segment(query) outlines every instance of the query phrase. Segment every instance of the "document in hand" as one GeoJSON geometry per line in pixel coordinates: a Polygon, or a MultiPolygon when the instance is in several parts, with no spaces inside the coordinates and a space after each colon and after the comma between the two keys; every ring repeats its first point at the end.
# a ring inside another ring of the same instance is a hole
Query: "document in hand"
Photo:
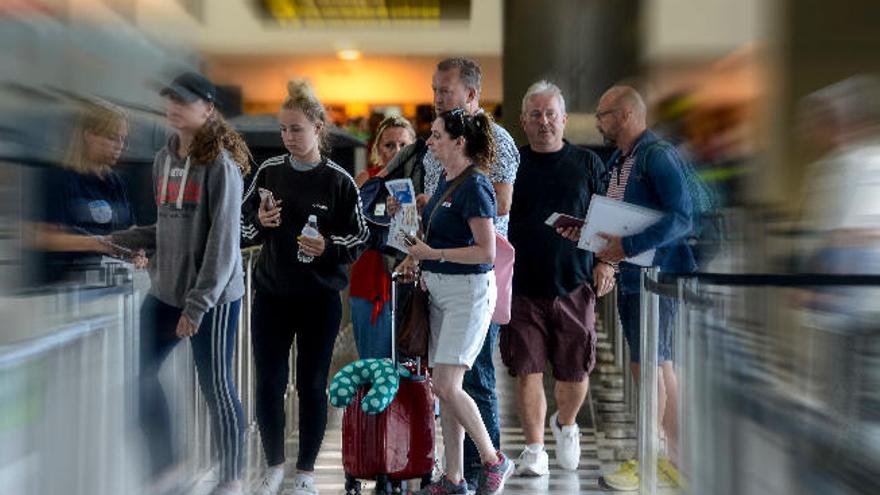
{"type": "Polygon", "coordinates": [[[578,228],[582,228],[584,224],[584,220],[566,214],[555,212],[550,215],[545,221],[545,224],[554,228],[570,228],[574,227],[578,228]]]}
{"type": "Polygon", "coordinates": [[[415,204],[415,194],[413,182],[410,178],[389,180],[384,183],[390,195],[396,199],[400,205],[415,204]]]}
{"type": "MultiPolygon", "coordinates": [[[[593,252],[597,252],[604,248],[607,242],[597,234],[602,233],[623,237],[640,233],[661,219],[664,215],[658,211],[624,202],[614,200],[594,194],[591,199],[585,226],[582,230],[578,247],[593,252]]],[[[624,261],[643,266],[650,266],[653,261],[655,250],[651,249],[624,261]]]]}
{"type": "Polygon", "coordinates": [[[400,203],[401,207],[392,218],[390,224],[387,245],[407,254],[409,249],[404,239],[405,235],[413,235],[419,231],[419,217],[415,199],[415,193],[412,179],[406,178],[386,181],[385,185],[390,194],[400,203]]]}

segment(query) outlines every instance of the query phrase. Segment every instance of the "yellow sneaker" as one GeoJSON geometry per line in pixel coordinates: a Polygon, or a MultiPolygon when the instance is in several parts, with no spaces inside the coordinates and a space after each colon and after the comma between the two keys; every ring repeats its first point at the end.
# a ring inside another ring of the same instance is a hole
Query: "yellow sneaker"
{"type": "Polygon", "coordinates": [[[686,492],[689,492],[689,485],[685,476],[679,471],[675,465],[666,458],[660,458],[658,461],[658,474],[662,474],[674,487],[679,487],[686,492]]]}
{"type": "MultiPolygon", "coordinates": [[[[607,487],[617,491],[635,491],[639,489],[639,462],[636,460],[630,460],[623,463],[618,470],[614,473],[602,476],[602,480],[607,487]]],[[[686,480],[668,459],[662,458],[658,460],[657,486],[661,488],[672,488],[681,487],[686,489],[686,480]]]]}
{"type": "Polygon", "coordinates": [[[616,491],[637,491],[639,488],[639,465],[638,461],[633,459],[623,463],[615,473],[604,475],[602,478],[603,483],[608,487],[616,491]]]}

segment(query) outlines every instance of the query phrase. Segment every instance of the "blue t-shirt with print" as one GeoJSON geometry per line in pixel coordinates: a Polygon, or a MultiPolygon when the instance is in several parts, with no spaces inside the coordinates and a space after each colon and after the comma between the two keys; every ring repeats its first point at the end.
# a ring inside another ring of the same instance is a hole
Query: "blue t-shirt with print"
{"type": "MultiPolygon", "coordinates": [[[[450,184],[445,177],[441,177],[436,191],[424,208],[423,229],[428,235],[427,244],[436,249],[452,249],[475,245],[475,241],[468,221],[472,218],[494,218],[497,209],[494,189],[489,179],[483,173],[473,173],[450,195],[438,207],[431,220],[430,229],[427,224],[438,200],[444,195],[450,184]]],[[[422,268],[427,271],[445,274],[469,274],[486,273],[493,269],[493,264],[465,264],[432,260],[422,261],[422,268]]]]}
{"type": "Polygon", "coordinates": [[[69,169],[53,168],[46,170],[45,183],[45,199],[41,220],[53,224],[81,229],[78,233],[87,232],[96,235],[107,235],[115,231],[127,229],[136,223],[134,210],[128,199],[125,183],[115,171],[109,171],[103,176],[79,173],[69,169]]]}
{"type": "MultiPolygon", "coordinates": [[[[76,234],[106,235],[116,231],[126,229],[136,224],[134,209],[128,198],[124,180],[114,171],[109,171],[103,176],[79,173],[69,169],[57,167],[47,167],[38,174],[41,201],[35,205],[37,209],[29,215],[33,221],[42,222],[60,226],[76,234]]],[[[79,265],[99,264],[103,256],[97,253],[33,251],[29,256],[29,261],[33,266],[30,282],[37,284],[53,283],[64,279],[71,269],[79,265]]]]}

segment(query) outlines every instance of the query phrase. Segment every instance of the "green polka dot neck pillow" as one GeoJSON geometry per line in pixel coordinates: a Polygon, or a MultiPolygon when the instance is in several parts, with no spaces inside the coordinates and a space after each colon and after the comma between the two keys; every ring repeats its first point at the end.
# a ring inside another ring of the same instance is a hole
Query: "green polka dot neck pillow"
{"type": "Polygon", "coordinates": [[[354,398],[359,387],[370,385],[370,389],[361,402],[361,408],[365,413],[373,415],[381,413],[391,404],[399,388],[400,377],[410,377],[410,372],[402,367],[395,369],[390,358],[381,359],[364,359],[353,362],[341,369],[334,377],[329,388],[330,402],[333,407],[344,408],[348,406],[354,398]]]}

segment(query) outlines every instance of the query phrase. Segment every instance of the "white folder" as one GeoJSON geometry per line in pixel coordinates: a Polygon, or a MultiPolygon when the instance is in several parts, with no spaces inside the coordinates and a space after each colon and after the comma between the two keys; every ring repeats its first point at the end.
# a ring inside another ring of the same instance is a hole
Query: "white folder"
{"type": "MultiPolygon", "coordinates": [[[[662,212],[594,194],[591,199],[585,225],[581,233],[578,247],[593,252],[601,251],[608,242],[599,236],[598,232],[616,236],[625,237],[640,233],[660,220],[663,216],[662,212]]],[[[643,266],[652,266],[655,250],[651,249],[624,261],[643,266]]]]}

